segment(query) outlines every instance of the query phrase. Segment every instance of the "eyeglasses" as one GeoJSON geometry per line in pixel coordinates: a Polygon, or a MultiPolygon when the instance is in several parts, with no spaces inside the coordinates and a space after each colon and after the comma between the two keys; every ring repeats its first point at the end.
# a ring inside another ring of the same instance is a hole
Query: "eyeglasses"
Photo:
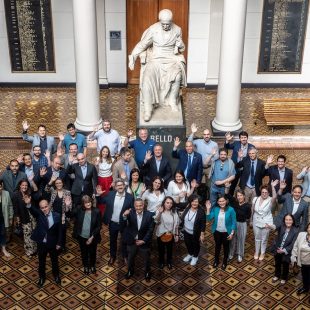
{"type": "Polygon", "coordinates": [[[221,172],[223,169],[224,163],[221,163],[220,168],[221,172]]]}

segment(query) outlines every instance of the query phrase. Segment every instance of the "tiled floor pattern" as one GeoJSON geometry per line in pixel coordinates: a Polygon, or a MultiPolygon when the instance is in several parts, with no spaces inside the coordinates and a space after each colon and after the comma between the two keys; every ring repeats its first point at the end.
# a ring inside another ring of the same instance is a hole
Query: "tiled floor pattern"
{"type": "MultiPolygon", "coordinates": [[[[296,277],[291,275],[287,284],[281,286],[270,281],[273,275],[273,258],[269,253],[264,262],[255,262],[252,257],[253,253],[253,233],[249,231],[246,246],[246,257],[240,265],[234,260],[225,271],[212,269],[208,264],[213,258],[213,239],[208,225],[205,241],[198,267],[191,267],[182,262],[185,247],[182,242],[175,247],[175,270],[158,270],[155,254],[153,257],[153,277],[150,283],[143,281],[143,271],[138,268],[135,277],[131,280],[124,280],[126,269],[121,260],[113,267],[108,267],[108,237],[106,227],[103,231],[103,240],[98,249],[98,271],[96,275],[85,276],[82,272],[78,246],[71,236],[71,230],[68,231],[68,252],[60,256],[62,279],[62,287],[53,284],[50,267],[48,264],[48,280],[42,290],[36,286],[38,258],[28,259],[24,254],[21,240],[14,236],[8,247],[13,254],[10,259],[0,258],[0,309],[101,309],[125,310],[134,309],[189,309],[254,309],[258,310],[269,309],[296,309],[303,310],[310,309],[309,296],[297,296],[295,291],[300,284],[300,275],[296,277]]],[[[33,131],[40,122],[48,125],[49,133],[55,135],[76,117],[75,96],[75,89],[7,89],[0,89],[0,137],[20,137],[22,119],[28,118],[33,131]]],[[[241,117],[245,129],[252,135],[308,135],[310,128],[277,128],[274,133],[266,126],[262,113],[262,99],[273,97],[306,97],[310,95],[310,89],[244,89],[242,92],[241,117]]],[[[135,102],[138,87],[130,87],[126,89],[101,90],[100,96],[102,117],[111,119],[114,128],[124,135],[127,129],[135,126],[135,117],[136,113],[135,102]]],[[[190,124],[195,121],[200,128],[200,135],[203,128],[208,127],[215,114],[216,91],[207,91],[200,89],[189,89],[184,92],[184,101],[185,115],[188,134],[190,124]]],[[[23,151],[29,150],[29,144],[10,139],[0,141],[0,165],[1,171],[9,161],[23,151]]],[[[305,165],[310,165],[308,150],[289,149],[284,152],[288,158],[288,166],[294,170],[294,176],[305,165]]],[[[260,155],[264,160],[269,153],[276,155],[281,154],[283,150],[260,150],[260,155]]],[[[154,242],[154,255],[156,252],[156,242],[154,242]]]]}

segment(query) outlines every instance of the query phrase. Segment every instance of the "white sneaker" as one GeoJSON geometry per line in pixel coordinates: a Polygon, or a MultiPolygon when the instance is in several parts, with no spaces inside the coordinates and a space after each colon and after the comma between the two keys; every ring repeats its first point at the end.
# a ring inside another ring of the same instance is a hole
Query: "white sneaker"
{"type": "Polygon", "coordinates": [[[238,255],[238,259],[237,259],[239,263],[241,263],[243,259],[241,255],[238,255]]]}
{"type": "Polygon", "coordinates": [[[228,258],[228,260],[232,260],[234,256],[232,255],[231,254],[228,258]]]}
{"type": "Polygon", "coordinates": [[[195,266],[196,265],[198,261],[198,257],[192,257],[192,259],[190,263],[191,266],[195,266]]]}
{"type": "Polygon", "coordinates": [[[183,258],[183,261],[186,262],[190,262],[192,260],[193,256],[189,254],[183,258]]]}

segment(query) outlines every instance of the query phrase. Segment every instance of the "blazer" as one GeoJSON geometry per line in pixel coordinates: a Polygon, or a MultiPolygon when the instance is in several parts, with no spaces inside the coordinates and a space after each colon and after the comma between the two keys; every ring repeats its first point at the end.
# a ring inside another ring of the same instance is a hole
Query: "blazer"
{"type": "Polygon", "coordinates": [[[87,171],[85,179],[84,180],[81,168],[78,163],[72,164],[74,165],[69,165],[66,170],[67,174],[71,174],[74,173],[75,177],[72,185],[71,192],[73,195],[77,195],[77,196],[82,194],[82,188],[84,193],[90,196],[92,196],[95,192],[98,178],[97,171],[94,165],[87,162],[87,171]]]}
{"type": "MultiPolygon", "coordinates": [[[[123,162],[122,158],[118,160],[112,165],[112,173],[114,183],[117,178],[121,178],[121,174],[126,171],[124,171],[123,162]]],[[[133,168],[138,168],[138,167],[135,160],[132,158],[131,158],[128,164],[130,172],[133,168]]],[[[126,177],[124,180],[126,184],[127,186],[129,182],[129,181],[126,175],[126,177]]]]}
{"type": "MultiPolygon", "coordinates": [[[[230,235],[232,231],[236,232],[237,227],[236,214],[234,209],[230,206],[228,206],[225,212],[225,225],[228,235],[230,235]]],[[[206,216],[208,221],[214,220],[213,221],[212,225],[211,230],[213,234],[216,230],[218,222],[218,218],[220,210],[220,207],[216,206],[217,207],[212,208],[210,214],[206,216]]]]}
{"type": "MultiPolygon", "coordinates": [[[[203,171],[203,167],[202,156],[198,153],[194,151],[193,153],[194,153],[192,160],[191,168],[189,173],[188,174],[187,181],[188,179],[189,183],[194,179],[200,184],[201,182],[203,171]]],[[[185,149],[181,149],[183,150],[173,150],[172,153],[172,157],[175,158],[179,159],[179,161],[176,170],[180,170],[185,171],[187,167],[188,158],[188,154],[185,149]]]]}
{"type": "MultiPolygon", "coordinates": [[[[97,208],[93,208],[92,207],[91,212],[91,213],[90,236],[94,236],[93,242],[100,243],[101,239],[100,231],[101,229],[101,217],[100,210],[97,208]]],[[[79,207],[74,213],[73,211],[73,216],[75,219],[74,225],[73,232],[72,236],[76,239],[78,239],[81,234],[82,231],[85,214],[85,209],[81,207],[79,207]]]]}
{"type": "Polygon", "coordinates": [[[27,175],[23,172],[19,171],[17,172],[15,188],[13,185],[13,172],[12,174],[11,170],[4,170],[3,174],[0,176],[0,180],[4,181],[3,182],[3,189],[9,192],[12,199],[13,192],[16,190],[18,184],[22,179],[26,179],[27,181],[27,175]]]}
{"type": "MultiPolygon", "coordinates": [[[[27,134],[29,133],[23,133],[22,135],[22,139],[25,141],[32,143],[32,147],[37,146],[35,145],[40,145],[40,138],[38,134],[30,135],[27,134]]],[[[46,136],[47,144],[47,148],[50,152],[52,154],[56,152],[56,146],[54,137],[50,136],[46,136]]]]}
{"type": "MultiPolygon", "coordinates": [[[[52,167],[47,167],[46,174],[42,176],[40,176],[40,172],[37,172],[34,177],[34,181],[38,187],[39,189],[43,191],[48,183],[52,177],[53,173],[52,167]]],[[[61,168],[60,167],[59,174],[59,178],[62,179],[63,182],[65,187],[67,187],[67,174],[65,169],[61,168]]]]}
{"type": "MultiPolygon", "coordinates": [[[[235,141],[232,143],[225,143],[224,146],[227,149],[231,149],[232,151],[233,149],[231,158],[234,163],[237,164],[238,160],[238,153],[241,148],[241,142],[239,141],[235,141]]],[[[249,143],[248,144],[248,150],[255,147],[253,144],[249,143]]],[[[248,158],[248,155],[247,156],[248,158]]]]}
{"type": "MultiPolygon", "coordinates": [[[[283,221],[283,217],[287,214],[292,214],[293,208],[294,207],[293,198],[291,194],[287,193],[283,195],[278,195],[278,201],[279,203],[283,203],[283,208],[282,206],[281,210],[275,219],[275,223],[276,227],[280,227],[282,225],[283,221]]],[[[304,231],[307,225],[308,221],[308,203],[302,199],[301,199],[300,203],[295,214],[293,215],[295,220],[295,224],[299,229],[299,231],[304,231]]]]}
{"type": "Polygon", "coordinates": [[[163,156],[160,163],[158,172],[157,168],[155,156],[154,156],[145,163],[143,162],[141,169],[142,173],[144,177],[144,183],[148,186],[150,185],[152,181],[155,176],[159,176],[164,182],[165,187],[167,187],[169,182],[171,179],[172,175],[172,171],[171,166],[169,160],[165,157],[163,156]]]}
{"type": "MultiPolygon", "coordinates": [[[[284,178],[286,182],[286,186],[282,194],[291,193],[292,189],[293,171],[290,169],[285,167],[285,169],[284,178]]],[[[272,181],[277,179],[278,180],[280,181],[280,177],[277,165],[272,165],[274,166],[269,167],[267,173],[267,174],[269,177],[269,183],[270,185],[272,181]]],[[[277,192],[278,192],[280,184],[279,186],[279,184],[275,186],[276,193],[277,192]]]]}
{"type": "Polygon", "coordinates": [[[259,206],[259,201],[260,197],[254,197],[253,201],[253,205],[252,210],[253,208],[253,226],[255,226],[261,228],[265,228],[265,224],[273,225],[273,218],[271,210],[272,210],[272,198],[270,197],[266,199],[263,201],[261,206],[259,206]]]}
{"type": "MultiPolygon", "coordinates": [[[[289,232],[282,248],[287,252],[283,254],[282,258],[282,262],[290,263],[291,254],[293,247],[298,235],[298,228],[294,227],[292,227],[289,232]]],[[[286,231],[286,227],[283,223],[281,226],[276,229],[278,233],[273,245],[271,248],[272,253],[275,255],[277,254],[277,250],[281,245],[284,236],[286,231]]]]}
{"type": "Polygon", "coordinates": [[[302,197],[305,196],[308,190],[310,182],[310,173],[306,172],[307,173],[302,172],[301,173],[296,176],[296,177],[298,180],[302,180],[303,181],[301,185],[303,190],[302,191],[302,197]]]}
{"type": "Polygon", "coordinates": [[[61,215],[58,213],[52,212],[51,210],[54,222],[53,226],[49,228],[47,219],[43,212],[39,209],[34,207],[31,204],[30,210],[31,214],[36,218],[37,224],[30,238],[41,245],[46,237],[46,246],[49,248],[53,248],[57,245],[61,245],[62,237],[62,230],[63,232],[61,221],[61,215]]]}
{"type": "Polygon", "coordinates": [[[307,242],[306,240],[307,232],[299,232],[299,233],[293,247],[291,255],[291,262],[293,263],[297,262],[298,266],[307,265],[309,265],[310,263],[309,259],[308,258],[308,251],[305,251],[306,248],[307,250],[307,242]]]}
{"type": "Polygon", "coordinates": [[[1,197],[2,207],[2,212],[4,220],[5,227],[8,228],[10,225],[10,221],[14,220],[13,219],[13,207],[9,192],[4,190],[2,190],[1,194],[0,192],[1,197]]]}
{"type": "MultiPolygon", "coordinates": [[[[105,211],[103,217],[103,223],[108,226],[110,222],[112,217],[114,206],[115,197],[117,192],[115,191],[111,191],[105,196],[97,196],[97,202],[101,204],[105,204],[106,206],[105,211]]],[[[133,195],[129,194],[130,193],[125,192],[125,197],[123,206],[120,215],[119,223],[121,223],[122,216],[125,211],[129,209],[132,209],[134,205],[134,199],[133,195]]]]}
{"type": "Polygon", "coordinates": [[[140,230],[138,230],[137,215],[135,209],[132,209],[127,217],[122,217],[121,222],[122,229],[124,229],[123,240],[127,245],[131,245],[135,243],[136,237],[138,235],[138,240],[142,240],[146,243],[140,246],[146,248],[151,246],[152,236],[154,227],[154,223],[153,214],[148,211],[143,211],[143,215],[140,230]]]}
{"type": "MultiPolygon", "coordinates": [[[[199,239],[201,232],[204,232],[206,228],[206,217],[204,209],[202,207],[198,207],[196,216],[194,224],[194,228],[193,233],[194,238],[199,239]]],[[[184,220],[187,213],[188,213],[191,208],[189,205],[184,211],[181,216],[180,223],[180,229],[182,230],[184,227],[184,220]]]]}
{"type": "MultiPolygon", "coordinates": [[[[249,157],[247,156],[237,163],[236,166],[239,170],[241,174],[240,177],[239,185],[242,190],[244,190],[251,173],[251,161],[249,157]]],[[[265,177],[267,173],[267,169],[265,169],[265,161],[261,160],[262,159],[257,159],[256,171],[254,176],[255,186],[256,195],[260,197],[260,186],[262,185],[262,181],[264,177],[265,177]]]]}

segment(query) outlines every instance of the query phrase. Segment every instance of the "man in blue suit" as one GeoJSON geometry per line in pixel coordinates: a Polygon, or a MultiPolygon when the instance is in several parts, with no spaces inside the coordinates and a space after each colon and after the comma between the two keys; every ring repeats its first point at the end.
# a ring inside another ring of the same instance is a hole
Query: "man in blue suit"
{"type": "Polygon", "coordinates": [[[202,156],[198,153],[194,151],[193,141],[186,141],[185,145],[185,149],[179,150],[177,149],[181,141],[177,136],[174,140],[174,147],[172,153],[172,157],[179,159],[179,161],[176,170],[182,170],[187,179],[190,184],[194,179],[196,182],[196,187],[198,187],[201,182],[203,170],[202,156]]]}
{"type": "MultiPolygon", "coordinates": [[[[106,206],[103,218],[103,223],[109,227],[110,247],[110,258],[108,263],[109,267],[113,265],[116,259],[117,247],[117,242],[118,234],[123,232],[120,225],[121,219],[124,212],[129,209],[132,209],[134,204],[134,199],[132,195],[126,192],[125,183],[123,179],[116,179],[115,184],[115,190],[110,192],[105,196],[97,196],[97,202],[99,203],[106,204],[106,206]]],[[[127,262],[127,255],[126,244],[122,243],[122,256],[126,264],[127,262]]],[[[97,194],[101,195],[103,192],[100,186],[97,186],[97,194]]]]}
{"type": "Polygon", "coordinates": [[[31,197],[25,197],[24,200],[31,213],[36,219],[37,225],[32,234],[31,238],[37,243],[39,263],[39,277],[38,286],[42,287],[44,284],[46,276],[46,258],[48,253],[51,259],[52,267],[52,272],[54,276],[55,282],[60,285],[61,281],[59,271],[58,256],[58,252],[61,248],[62,234],[62,229],[61,214],[51,211],[51,207],[47,200],[41,200],[39,204],[40,210],[35,207],[31,205],[31,197]]]}
{"type": "MultiPolygon", "coordinates": [[[[248,143],[248,133],[245,131],[241,131],[239,134],[239,141],[233,141],[234,138],[229,131],[225,135],[226,140],[224,146],[227,150],[232,150],[232,154],[231,158],[235,165],[239,162],[244,158],[248,157],[248,152],[251,148],[255,148],[254,144],[248,143]]],[[[234,193],[235,189],[238,184],[240,176],[240,170],[239,172],[237,168],[235,178],[231,184],[229,192],[232,196],[234,193]]]]}

